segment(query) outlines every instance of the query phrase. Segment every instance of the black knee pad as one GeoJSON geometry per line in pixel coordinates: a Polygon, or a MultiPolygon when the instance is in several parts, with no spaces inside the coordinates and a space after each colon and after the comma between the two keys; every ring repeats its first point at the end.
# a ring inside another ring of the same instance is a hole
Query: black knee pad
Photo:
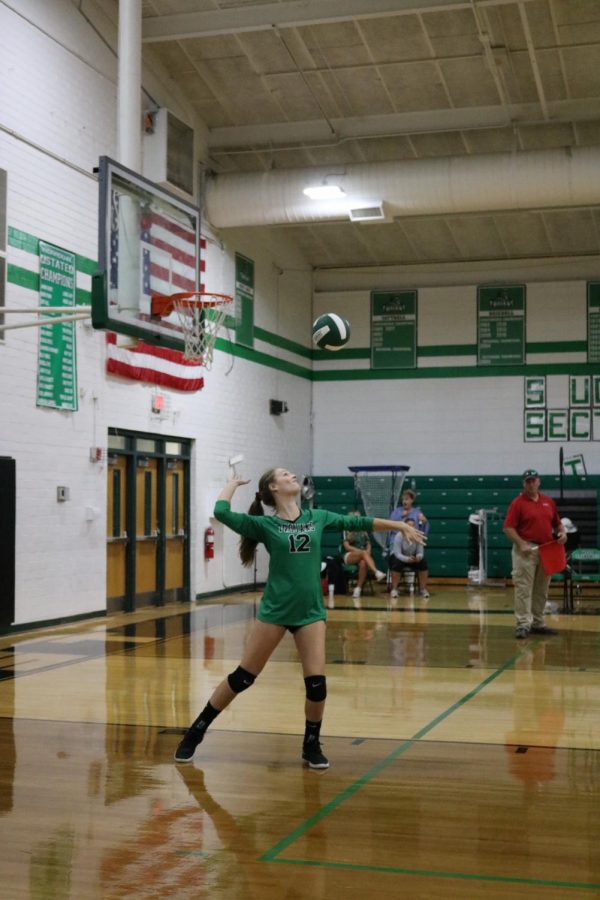
{"type": "Polygon", "coordinates": [[[306,688],[306,698],[311,701],[317,702],[321,702],[325,700],[327,695],[326,682],[326,675],[316,675],[307,677],[304,679],[306,688]]]}
{"type": "Polygon", "coordinates": [[[240,666],[238,666],[236,670],[229,674],[227,678],[229,686],[236,694],[242,692],[252,686],[256,678],[257,677],[240,666]]]}

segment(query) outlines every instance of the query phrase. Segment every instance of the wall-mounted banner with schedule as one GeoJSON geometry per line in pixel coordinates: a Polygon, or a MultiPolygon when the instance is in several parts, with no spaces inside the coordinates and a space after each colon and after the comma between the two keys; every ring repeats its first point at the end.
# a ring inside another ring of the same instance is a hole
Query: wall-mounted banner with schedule
{"type": "Polygon", "coordinates": [[[588,363],[600,363],[600,282],[588,283],[587,310],[587,342],[588,350],[587,355],[588,363]]]}
{"type": "Polygon", "coordinates": [[[371,296],[371,369],[382,369],[417,368],[417,291],[399,291],[391,292],[372,291],[371,296]]]}
{"type": "MultiPolygon", "coordinates": [[[[61,322],[53,325],[41,325],[39,331],[37,393],[36,406],[49,407],[66,410],[77,410],[76,336],[74,322],[61,322]]],[[[40,307],[75,307],[76,297],[76,254],[40,240],[39,245],[40,273],[40,307]]],[[[53,317],[47,315],[46,320],[51,321],[53,317]]]]}
{"type": "Polygon", "coordinates": [[[235,302],[236,338],[237,343],[250,348],[254,346],[254,298],[255,294],[254,273],[254,261],[236,252],[235,257],[235,302]]]}
{"type": "Polygon", "coordinates": [[[478,287],[477,298],[477,358],[479,366],[521,365],[525,363],[526,285],[503,285],[497,286],[478,287]]]}

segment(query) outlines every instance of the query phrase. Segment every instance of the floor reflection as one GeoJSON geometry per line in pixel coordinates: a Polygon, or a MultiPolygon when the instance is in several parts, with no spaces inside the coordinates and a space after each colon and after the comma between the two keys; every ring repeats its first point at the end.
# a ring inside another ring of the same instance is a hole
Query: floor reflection
{"type": "Polygon", "coordinates": [[[545,666],[548,641],[543,640],[530,644],[514,663],[514,680],[512,697],[513,715],[513,727],[506,736],[505,745],[509,770],[512,776],[523,784],[529,794],[555,778],[556,772],[556,748],[565,723],[565,699],[564,692],[559,684],[555,684],[545,666]]]}
{"type": "Polygon", "coordinates": [[[302,681],[293,639],[284,637],[258,686],[209,735],[194,766],[176,767],[171,760],[177,732],[196,714],[196,703],[239,657],[256,612],[248,600],[164,611],[1,639],[0,645],[0,859],[5,885],[15,885],[14,899],[31,898],[210,897],[306,900],[382,898],[484,897],[479,884],[470,880],[462,893],[435,880],[441,871],[490,880],[484,896],[496,896],[493,879],[510,878],[521,885],[503,896],[566,898],[595,890],[600,880],[600,619],[554,615],[557,637],[516,642],[512,615],[496,592],[467,591],[446,596],[439,590],[424,607],[337,608],[328,616],[327,659],[330,682],[325,741],[334,765],[325,774],[303,770],[298,756],[302,721],[302,681]]]}

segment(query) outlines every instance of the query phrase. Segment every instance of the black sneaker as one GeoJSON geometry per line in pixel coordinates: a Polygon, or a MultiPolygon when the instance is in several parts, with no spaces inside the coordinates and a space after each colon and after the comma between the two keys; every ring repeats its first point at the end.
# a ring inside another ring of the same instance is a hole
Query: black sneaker
{"type": "Polygon", "coordinates": [[[556,635],[560,632],[547,626],[543,625],[538,626],[532,625],[530,629],[530,633],[533,634],[552,636],[556,635]]]}
{"type": "Polygon", "coordinates": [[[515,639],[524,639],[528,637],[530,633],[530,629],[526,626],[518,626],[515,631],[515,639]]]}
{"type": "Polygon", "coordinates": [[[321,745],[317,740],[307,745],[303,745],[302,758],[309,768],[316,769],[324,769],[329,767],[329,761],[322,752],[321,745]]]}
{"type": "Polygon", "coordinates": [[[205,732],[191,727],[185,734],[177,748],[174,755],[174,761],[182,763],[191,762],[193,758],[197,746],[202,742],[205,732]]]}

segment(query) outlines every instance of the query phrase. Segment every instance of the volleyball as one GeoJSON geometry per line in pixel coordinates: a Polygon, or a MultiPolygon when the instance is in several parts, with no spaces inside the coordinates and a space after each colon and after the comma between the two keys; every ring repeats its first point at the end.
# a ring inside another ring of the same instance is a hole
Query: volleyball
{"type": "Polygon", "coordinates": [[[313,344],[323,350],[337,351],[346,344],[350,336],[351,331],[349,322],[340,315],[333,313],[328,313],[318,317],[313,324],[313,344]]]}

